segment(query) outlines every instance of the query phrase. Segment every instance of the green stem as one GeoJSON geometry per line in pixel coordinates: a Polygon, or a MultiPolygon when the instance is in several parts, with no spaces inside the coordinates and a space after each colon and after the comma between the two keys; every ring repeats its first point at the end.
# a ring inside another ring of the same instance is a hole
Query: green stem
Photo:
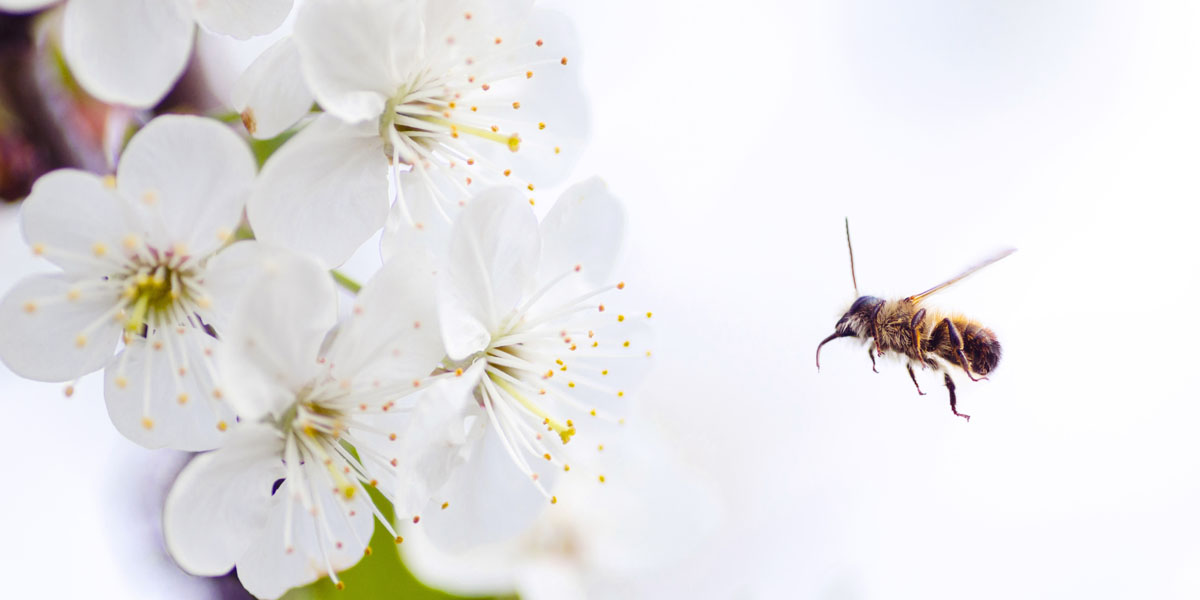
{"type": "Polygon", "coordinates": [[[330,271],[330,272],[335,282],[342,287],[354,294],[358,294],[362,287],[362,285],[346,275],[335,269],[330,271]]]}

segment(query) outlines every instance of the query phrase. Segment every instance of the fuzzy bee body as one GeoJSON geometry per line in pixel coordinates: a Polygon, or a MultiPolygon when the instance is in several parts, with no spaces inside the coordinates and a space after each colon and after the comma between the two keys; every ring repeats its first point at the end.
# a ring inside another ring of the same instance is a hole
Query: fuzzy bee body
{"type": "MultiPolygon", "coordinates": [[[[1003,351],[997,337],[990,329],[964,316],[923,308],[921,303],[926,297],[1011,254],[1015,250],[1008,250],[995,257],[967,270],[961,274],[920,294],[897,300],[886,300],[871,296],[859,296],[835,326],[835,332],[823,340],[817,348],[817,368],[821,346],[839,337],[855,337],[870,343],[868,351],[875,371],[875,357],[889,354],[905,359],[907,370],[919,394],[924,395],[917,381],[913,366],[945,372],[942,378],[949,392],[951,412],[968,420],[970,416],[957,412],[955,386],[948,367],[959,367],[973,382],[984,378],[997,367],[1003,351]]],[[[851,268],[853,277],[853,256],[851,248],[851,268]]],[[[849,231],[847,222],[847,240],[849,246],[849,231]]]]}

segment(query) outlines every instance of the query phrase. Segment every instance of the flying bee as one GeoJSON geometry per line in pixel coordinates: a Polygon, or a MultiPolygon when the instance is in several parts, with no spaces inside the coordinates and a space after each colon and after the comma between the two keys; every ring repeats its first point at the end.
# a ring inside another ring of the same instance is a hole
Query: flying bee
{"type": "Polygon", "coordinates": [[[968,420],[971,416],[957,412],[955,384],[949,373],[950,367],[961,368],[972,382],[982,380],[996,368],[1002,353],[1001,345],[992,330],[964,316],[921,307],[921,303],[931,295],[1010,255],[1016,249],[1008,249],[952,278],[921,293],[898,300],[886,300],[871,296],[859,296],[847,218],[846,231],[852,278],[857,298],[835,325],[835,332],[823,340],[817,348],[816,359],[818,371],[821,346],[837,338],[852,337],[873,341],[867,350],[875,373],[875,357],[889,353],[905,359],[907,370],[920,395],[925,395],[917,381],[913,367],[917,365],[937,371],[944,370],[944,383],[949,393],[950,408],[954,414],[968,420]]]}

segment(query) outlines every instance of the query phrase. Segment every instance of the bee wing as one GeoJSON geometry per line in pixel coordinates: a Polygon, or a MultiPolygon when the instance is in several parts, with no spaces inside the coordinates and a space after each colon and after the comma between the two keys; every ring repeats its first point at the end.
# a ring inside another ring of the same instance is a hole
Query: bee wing
{"type": "Polygon", "coordinates": [[[907,301],[914,304],[920,302],[925,298],[958,282],[978,271],[1012,254],[1017,249],[1013,248],[1009,248],[982,262],[967,269],[958,275],[925,291],[907,298],[907,301]]]}

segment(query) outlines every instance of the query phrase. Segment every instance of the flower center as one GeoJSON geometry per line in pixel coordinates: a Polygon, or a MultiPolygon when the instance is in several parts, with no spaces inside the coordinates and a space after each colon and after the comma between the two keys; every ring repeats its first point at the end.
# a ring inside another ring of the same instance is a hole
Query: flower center
{"type": "Polygon", "coordinates": [[[194,276],[194,270],[182,266],[189,260],[186,256],[179,259],[169,257],[156,264],[144,264],[138,259],[119,277],[126,282],[122,292],[126,312],[125,329],[131,333],[145,333],[148,326],[161,326],[171,321],[175,308],[182,299],[192,300],[191,282],[194,276]]]}
{"type": "Polygon", "coordinates": [[[422,160],[444,162],[447,156],[456,156],[473,164],[475,159],[466,157],[466,150],[456,142],[465,135],[506,146],[512,152],[519,151],[521,141],[518,133],[503,133],[498,125],[487,125],[478,114],[478,106],[463,106],[458,102],[462,95],[443,83],[427,81],[423,83],[419,79],[389,100],[380,120],[380,132],[388,158],[397,157],[405,164],[413,165],[422,160]]]}

